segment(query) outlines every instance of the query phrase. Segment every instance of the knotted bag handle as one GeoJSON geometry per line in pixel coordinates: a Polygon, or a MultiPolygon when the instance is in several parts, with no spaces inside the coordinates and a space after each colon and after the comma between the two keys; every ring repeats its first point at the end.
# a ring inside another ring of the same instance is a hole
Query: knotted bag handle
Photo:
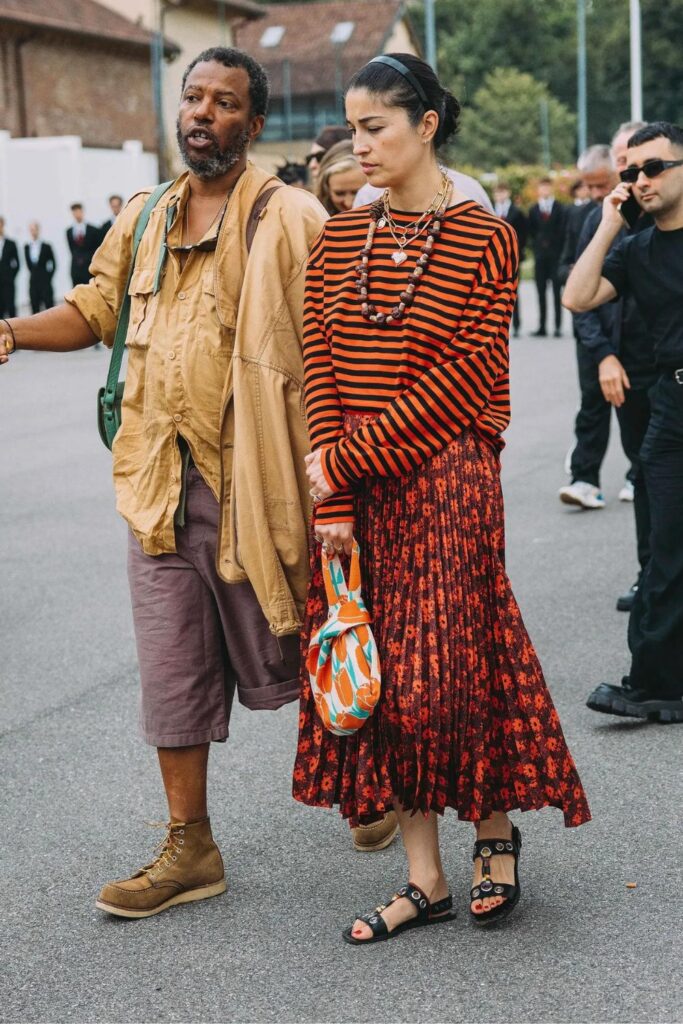
{"type": "Polygon", "coordinates": [[[322,569],[328,605],[331,608],[340,602],[342,598],[348,598],[350,594],[361,589],[360,548],[358,543],[354,537],[352,547],[348,585],[345,579],[340,557],[336,553],[331,559],[324,548],[321,549],[321,555],[322,569]]]}

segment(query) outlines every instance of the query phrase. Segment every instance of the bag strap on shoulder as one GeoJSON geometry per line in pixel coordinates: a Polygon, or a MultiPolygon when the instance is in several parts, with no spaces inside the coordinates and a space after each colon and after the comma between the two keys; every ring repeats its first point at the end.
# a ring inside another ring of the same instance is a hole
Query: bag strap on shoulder
{"type": "Polygon", "coordinates": [[[246,240],[247,252],[250,253],[261,216],[273,194],[282,187],[284,183],[280,185],[276,185],[264,191],[256,198],[248,219],[246,227],[246,240]]]}
{"type": "Polygon", "coordinates": [[[162,197],[172,185],[174,181],[167,181],[157,186],[147,199],[139,215],[134,232],[130,266],[118,319],[107,378],[102,400],[103,408],[114,404],[129,323],[131,303],[129,289],[133,274],[138,250],[142,238],[149,221],[152,211],[162,197]]]}

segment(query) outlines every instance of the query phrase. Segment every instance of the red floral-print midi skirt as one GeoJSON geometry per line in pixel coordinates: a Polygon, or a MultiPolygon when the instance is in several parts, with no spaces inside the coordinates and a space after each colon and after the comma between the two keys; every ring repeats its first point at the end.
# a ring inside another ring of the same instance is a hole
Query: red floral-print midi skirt
{"type": "Polygon", "coordinates": [[[477,821],[496,811],[560,807],[567,826],[576,826],[591,819],[587,801],[540,667],[505,572],[503,504],[497,453],[473,432],[466,432],[406,479],[370,478],[357,493],[355,534],[361,549],[364,599],[370,609],[381,662],[382,694],[375,712],[353,737],[338,738],[323,727],[312,698],[305,661],[309,639],[328,614],[317,543],[312,542],[310,583],[303,634],[299,741],[294,771],[293,796],[305,804],[328,807],[336,804],[353,825],[375,821],[391,808],[394,796],[405,809],[424,812],[454,808],[462,819],[477,821]]]}

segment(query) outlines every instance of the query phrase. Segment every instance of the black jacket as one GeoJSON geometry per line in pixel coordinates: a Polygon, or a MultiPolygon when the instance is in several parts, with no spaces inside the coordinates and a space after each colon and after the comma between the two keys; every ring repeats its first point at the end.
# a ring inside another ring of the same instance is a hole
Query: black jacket
{"type": "Polygon", "coordinates": [[[114,220],[110,218],[102,224],[99,230],[100,236],[100,240],[103,241],[106,235],[112,226],[114,222],[114,220]]]}
{"type": "Polygon", "coordinates": [[[550,215],[546,218],[542,216],[538,202],[534,204],[529,211],[528,222],[528,232],[530,237],[535,258],[557,264],[559,261],[563,246],[565,229],[565,211],[562,205],[555,199],[550,215]]]}
{"type": "Polygon", "coordinates": [[[89,279],[89,267],[93,256],[101,241],[100,229],[90,224],[86,224],[84,234],[79,243],[74,240],[74,231],[73,226],[68,228],[66,233],[68,243],[72,258],[71,263],[71,274],[73,283],[87,283],[89,279]]]}
{"type": "Polygon", "coordinates": [[[26,264],[32,278],[44,280],[50,280],[54,273],[56,266],[53,250],[50,244],[45,242],[41,242],[38,260],[34,263],[31,259],[31,246],[25,243],[24,252],[26,264]]]}
{"type": "MultiPolygon", "coordinates": [[[[647,326],[632,297],[627,295],[621,299],[604,304],[588,312],[574,315],[574,324],[581,343],[591,351],[597,364],[608,355],[617,355],[629,376],[633,387],[641,388],[649,386],[656,378],[653,346],[647,326]]],[[[586,219],[581,233],[575,255],[576,260],[589,244],[598,228],[602,217],[602,205],[595,204],[586,219]]],[[[628,231],[625,227],[613,241],[610,251],[627,235],[636,233],[651,226],[653,222],[649,215],[642,215],[634,229],[628,231]]]]}
{"type": "Polygon", "coordinates": [[[523,260],[528,238],[528,227],[527,218],[521,209],[511,202],[505,219],[516,232],[518,243],[520,265],[523,260]]]}
{"type": "Polygon", "coordinates": [[[0,283],[5,284],[13,284],[19,269],[19,257],[16,243],[11,239],[5,237],[0,262],[0,283]]]}
{"type": "Polygon", "coordinates": [[[573,205],[568,208],[565,218],[565,231],[564,242],[559,265],[559,276],[561,284],[566,284],[570,272],[577,258],[577,249],[582,230],[588,216],[599,204],[592,201],[578,205],[573,205]]]}

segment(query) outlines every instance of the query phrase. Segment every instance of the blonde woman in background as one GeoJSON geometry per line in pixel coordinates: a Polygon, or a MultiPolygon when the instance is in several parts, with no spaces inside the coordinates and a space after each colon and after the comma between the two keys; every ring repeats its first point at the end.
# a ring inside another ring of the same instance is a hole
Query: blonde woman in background
{"type": "Polygon", "coordinates": [[[315,194],[330,215],[351,210],[355,197],[359,189],[365,184],[367,179],[353,153],[353,143],[349,140],[343,140],[331,147],[320,162],[315,188],[315,194]]]}

